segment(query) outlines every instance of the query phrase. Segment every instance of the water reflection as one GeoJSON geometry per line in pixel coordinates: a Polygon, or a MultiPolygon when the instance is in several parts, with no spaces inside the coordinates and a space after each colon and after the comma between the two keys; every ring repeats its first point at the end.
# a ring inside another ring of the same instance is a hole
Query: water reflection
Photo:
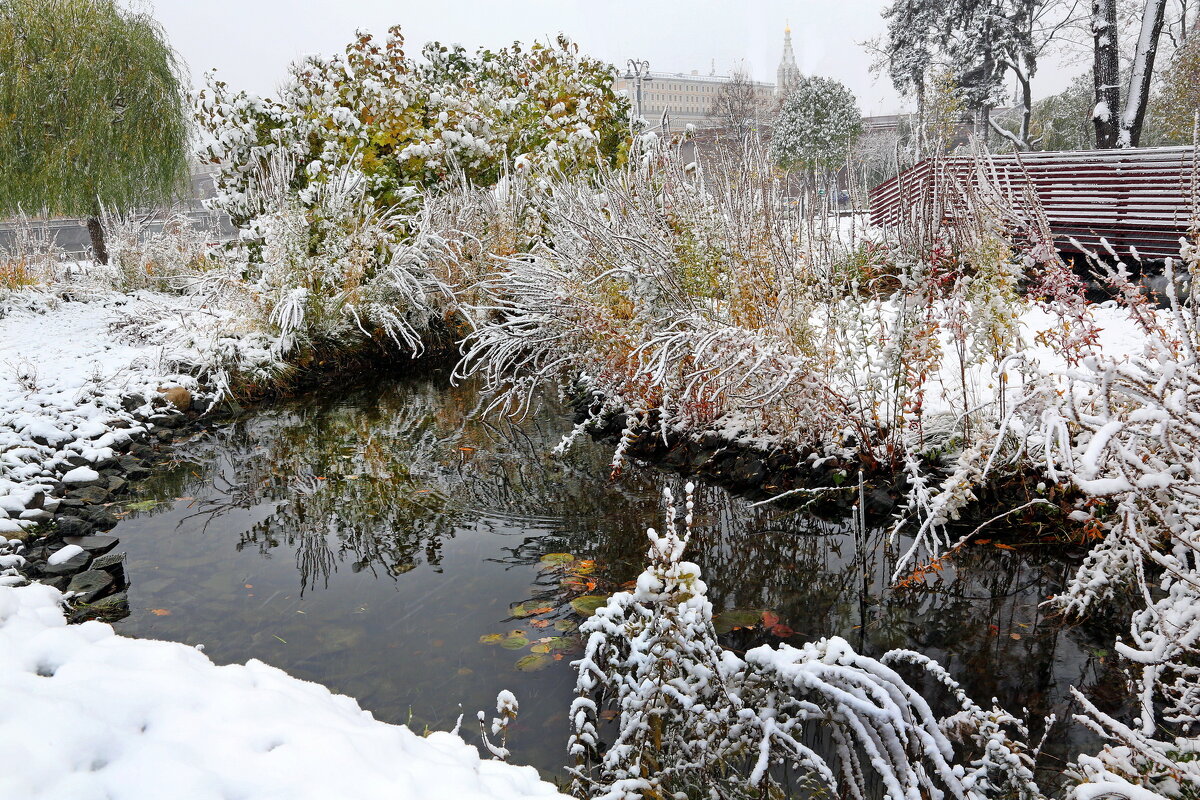
{"type": "MultiPolygon", "coordinates": [[[[178,463],[148,484],[140,500],[161,500],[154,510],[135,515],[117,530],[130,556],[132,616],[119,626],[127,633],[203,644],[217,662],[258,658],[358,697],[378,718],[448,728],[458,714],[490,706],[499,688],[514,689],[522,703],[522,716],[509,738],[516,758],[555,774],[563,762],[573,675],[567,642],[580,611],[578,600],[614,590],[639,574],[644,560],[644,526],[659,522],[661,488],[680,479],[654,470],[628,470],[618,484],[607,481],[608,447],[582,442],[563,460],[547,455],[570,425],[569,415],[550,398],[521,425],[494,425],[477,419],[478,397],[471,387],[448,388],[443,375],[425,379],[380,380],[266,411],[185,445],[178,463]]],[[[724,644],[740,651],[794,633],[796,640],[838,633],[871,655],[907,646],[939,658],[974,696],[1040,715],[1062,709],[1069,686],[1093,684],[1104,666],[1079,631],[1063,631],[1046,619],[1038,604],[1062,585],[1070,567],[997,549],[973,548],[923,586],[897,594],[883,591],[891,568],[881,530],[857,534],[848,523],[748,504],[716,487],[699,486],[692,558],[703,567],[715,608],[733,613],[724,644]]],[[[1065,758],[1080,734],[1065,730],[1051,739],[1051,754],[1065,758]]]]}

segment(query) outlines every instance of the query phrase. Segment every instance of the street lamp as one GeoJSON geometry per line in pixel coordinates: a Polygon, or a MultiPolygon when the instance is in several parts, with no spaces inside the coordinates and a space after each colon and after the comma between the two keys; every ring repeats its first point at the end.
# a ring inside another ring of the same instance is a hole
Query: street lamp
{"type": "Polygon", "coordinates": [[[628,59],[627,64],[627,71],[624,77],[627,81],[633,81],[635,88],[635,103],[637,116],[642,118],[642,94],[643,84],[652,81],[653,77],[649,73],[649,60],[628,59]]]}

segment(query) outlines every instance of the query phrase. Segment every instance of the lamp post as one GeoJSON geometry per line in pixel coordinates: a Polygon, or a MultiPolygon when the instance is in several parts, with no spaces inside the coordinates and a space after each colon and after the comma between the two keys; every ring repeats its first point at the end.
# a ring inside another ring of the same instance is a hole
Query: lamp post
{"type": "Polygon", "coordinates": [[[624,77],[627,81],[634,81],[636,113],[638,117],[642,117],[642,98],[643,84],[652,81],[653,77],[649,73],[649,62],[645,60],[628,59],[627,64],[627,71],[624,77]]]}

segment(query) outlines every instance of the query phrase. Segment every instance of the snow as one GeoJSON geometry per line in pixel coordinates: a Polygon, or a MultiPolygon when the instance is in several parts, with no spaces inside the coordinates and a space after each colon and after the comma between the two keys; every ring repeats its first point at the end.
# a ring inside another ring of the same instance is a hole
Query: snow
{"type": "Polygon", "coordinates": [[[227,377],[217,367],[232,360],[262,365],[274,360],[261,336],[250,331],[235,310],[207,308],[206,298],[144,291],[126,294],[71,284],[67,300],[46,288],[0,294],[0,532],[12,531],[4,516],[18,517],[40,493],[47,494],[54,483],[85,484],[100,479],[92,466],[76,466],[80,458],[92,464],[114,457],[122,445],[148,431],[147,418],[154,412],[150,404],[160,387],[180,386],[202,394],[197,374],[218,389],[227,377]]]}
{"type": "Polygon", "coordinates": [[[109,625],[97,622],[68,626],[60,610],[62,595],[51,587],[0,588],[0,740],[6,766],[0,773],[0,797],[25,799],[128,800],[168,797],[190,800],[353,797],[357,800],[414,798],[455,800],[562,797],[532,769],[483,759],[459,737],[440,731],[421,738],[406,727],[378,722],[353,700],[254,660],[245,664],[216,666],[196,648],[177,643],[118,637],[109,625]]]}
{"type": "Polygon", "coordinates": [[[71,484],[90,483],[99,480],[100,474],[93,469],[83,466],[71,470],[62,476],[62,482],[66,484],[71,484]]]}
{"type": "Polygon", "coordinates": [[[81,546],[72,544],[64,547],[49,556],[47,562],[51,565],[56,565],[64,563],[74,557],[84,552],[84,550],[81,546]]]}

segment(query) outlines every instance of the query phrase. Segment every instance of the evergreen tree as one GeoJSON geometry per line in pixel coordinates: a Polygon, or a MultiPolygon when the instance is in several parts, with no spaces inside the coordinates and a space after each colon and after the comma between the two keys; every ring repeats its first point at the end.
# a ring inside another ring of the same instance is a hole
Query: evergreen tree
{"type": "Polygon", "coordinates": [[[186,91],[178,62],[158,24],[147,14],[123,9],[113,0],[0,0],[0,167],[0,214],[25,212],[86,217],[96,260],[108,262],[100,217],[103,209],[122,211],[175,199],[188,180],[186,91]]]}
{"type": "Polygon", "coordinates": [[[815,76],[802,78],[797,86],[784,100],[771,143],[771,157],[782,168],[788,170],[802,169],[812,178],[835,170],[845,162],[851,145],[855,142],[862,128],[861,115],[854,96],[844,85],[833,79],[815,76]]]}

